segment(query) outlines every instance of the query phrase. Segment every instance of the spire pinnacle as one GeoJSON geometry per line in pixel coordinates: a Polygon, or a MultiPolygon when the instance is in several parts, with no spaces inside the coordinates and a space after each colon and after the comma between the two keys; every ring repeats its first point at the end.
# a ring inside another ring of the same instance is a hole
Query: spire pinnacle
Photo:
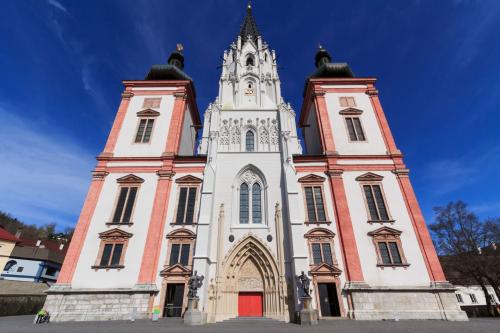
{"type": "Polygon", "coordinates": [[[251,1],[249,1],[247,7],[247,12],[240,30],[239,37],[240,35],[242,39],[244,42],[249,35],[254,42],[255,43],[257,43],[257,39],[260,34],[257,28],[257,26],[254,18],[252,14],[252,10],[251,1]]]}

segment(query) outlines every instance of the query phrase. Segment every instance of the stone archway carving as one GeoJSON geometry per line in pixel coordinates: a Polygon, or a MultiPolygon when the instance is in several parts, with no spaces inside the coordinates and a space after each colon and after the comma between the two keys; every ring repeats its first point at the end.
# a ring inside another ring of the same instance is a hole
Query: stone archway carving
{"type": "Polygon", "coordinates": [[[255,236],[250,234],[244,238],[233,247],[225,258],[221,272],[215,287],[215,303],[212,309],[213,313],[210,314],[214,322],[236,317],[238,314],[238,293],[242,291],[255,291],[262,292],[263,296],[263,313],[265,317],[288,321],[288,314],[286,306],[286,287],[284,279],[280,278],[279,269],[276,260],[267,247],[255,236]]]}

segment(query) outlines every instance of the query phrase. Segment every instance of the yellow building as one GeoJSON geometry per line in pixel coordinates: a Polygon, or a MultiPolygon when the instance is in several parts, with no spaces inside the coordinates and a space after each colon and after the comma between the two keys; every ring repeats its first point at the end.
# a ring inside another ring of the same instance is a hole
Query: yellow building
{"type": "Polygon", "coordinates": [[[0,226],[0,275],[2,270],[4,270],[5,266],[8,261],[11,254],[17,242],[19,242],[19,239],[15,236],[0,226]]]}

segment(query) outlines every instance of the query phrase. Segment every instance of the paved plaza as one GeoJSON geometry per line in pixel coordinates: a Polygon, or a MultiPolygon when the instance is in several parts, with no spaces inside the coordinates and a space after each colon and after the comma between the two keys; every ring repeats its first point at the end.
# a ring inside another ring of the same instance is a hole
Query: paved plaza
{"type": "Polygon", "coordinates": [[[124,321],[89,322],[76,322],[56,323],[37,325],[32,324],[33,316],[17,316],[15,317],[0,317],[0,333],[7,333],[20,332],[24,333],[35,332],[39,333],[48,332],[81,332],[138,333],[161,332],[232,332],[241,333],[250,332],[254,333],[287,332],[322,332],[349,333],[353,332],[374,333],[380,332],[387,333],[428,333],[455,333],[460,332],[469,333],[492,332],[500,332],[500,319],[473,319],[468,322],[424,321],[363,321],[341,320],[321,320],[318,326],[304,327],[293,324],[282,323],[269,320],[247,320],[233,321],[196,327],[184,326],[181,319],[162,319],[156,323],[149,320],[138,320],[134,322],[124,321]]]}

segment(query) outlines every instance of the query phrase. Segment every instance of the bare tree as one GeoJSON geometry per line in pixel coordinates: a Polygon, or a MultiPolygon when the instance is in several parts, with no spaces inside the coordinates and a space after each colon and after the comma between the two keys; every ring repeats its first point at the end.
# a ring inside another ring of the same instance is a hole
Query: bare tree
{"type": "Polygon", "coordinates": [[[499,225],[500,219],[490,219],[486,221],[480,221],[476,215],[468,210],[467,206],[463,201],[449,202],[446,206],[434,208],[436,215],[435,222],[428,226],[434,234],[436,246],[440,255],[445,256],[443,262],[446,268],[459,274],[448,274],[451,282],[462,284],[468,284],[472,281],[478,284],[484,292],[489,313],[494,314],[491,304],[491,300],[486,287],[489,283],[494,289],[496,294],[500,298],[499,252],[495,249],[499,239],[499,225]]]}

